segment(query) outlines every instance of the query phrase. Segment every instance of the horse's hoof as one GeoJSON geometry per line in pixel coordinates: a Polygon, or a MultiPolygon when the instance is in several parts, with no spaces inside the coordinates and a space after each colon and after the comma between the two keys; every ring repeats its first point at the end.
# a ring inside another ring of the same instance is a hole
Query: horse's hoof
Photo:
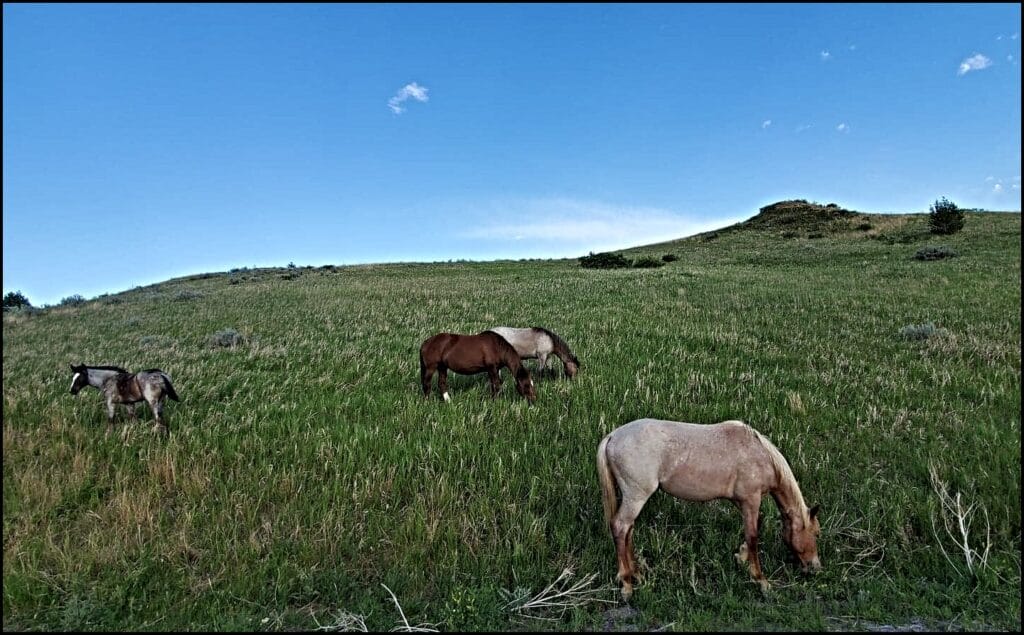
{"type": "Polygon", "coordinates": [[[740,547],[737,553],[734,555],[738,563],[743,564],[747,562],[749,556],[748,549],[746,543],[743,543],[740,547]]]}
{"type": "Polygon", "coordinates": [[[758,580],[761,592],[766,595],[770,593],[771,589],[771,585],[767,580],[762,578],[763,579],[758,580]]]}
{"type": "Polygon", "coordinates": [[[628,603],[631,599],[633,592],[632,585],[627,583],[623,585],[621,592],[624,602],[628,603]]]}

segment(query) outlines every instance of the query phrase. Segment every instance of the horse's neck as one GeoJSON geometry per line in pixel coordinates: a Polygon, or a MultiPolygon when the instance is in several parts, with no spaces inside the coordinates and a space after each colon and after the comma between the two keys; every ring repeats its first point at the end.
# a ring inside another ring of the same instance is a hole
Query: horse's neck
{"type": "Polygon", "coordinates": [[[807,507],[798,484],[789,470],[779,470],[778,485],[771,492],[781,513],[793,520],[803,521],[807,515],[807,507]]]}
{"type": "Polygon", "coordinates": [[[108,380],[122,373],[118,371],[101,369],[87,369],[87,378],[90,385],[99,389],[101,389],[108,380]]]}

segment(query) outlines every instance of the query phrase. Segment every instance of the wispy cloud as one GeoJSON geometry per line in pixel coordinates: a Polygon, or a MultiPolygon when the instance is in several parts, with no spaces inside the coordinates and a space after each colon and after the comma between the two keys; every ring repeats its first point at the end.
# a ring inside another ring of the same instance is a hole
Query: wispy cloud
{"type": "Polygon", "coordinates": [[[772,119],[768,119],[763,121],[762,125],[762,129],[766,129],[772,125],[772,119]]]}
{"type": "Polygon", "coordinates": [[[831,59],[832,57],[831,53],[827,50],[822,50],[820,53],[820,59],[823,61],[827,61],[831,59]]]}
{"type": "Polygon", "coordinates": [[[837,131],[845,133],[848,133],[850,129],[848,125],[844,122],[839,124],[836,128],[837,131]]]}
{"type": "Polygon", "coordinates": [[[801,124],[796,127],[795,130],[796,133],[801,133],[812,128],[813,128],[814,124],[801,124]]]}
{"type": "Polygon", "coordinates": [[[972,56],[967,58],[961,62],[957,74],[958,76],[962,76],[974,70],[981,70],[987,68],[992,64],[991,59],[980,53],[976,53],[972,56]]]}
{"type": "Polygon", "coordinates": [[[489,223],[463,232],[460,237],[493,241],[526,241],[558,244],[581,251],[618,249],[679,238],[739,222],[742,218],[711,221],[697,220],[666,209],[641,206],[626,206],[564,198],[550,198],[495,204],[488,214],[488,218],[503,218],[508,220],[489,223]]]}
{"type": "Polygon", "coordinates": [[[415,81],[401,88],[388,102],[388,107],[396,114],[400,114],[405,111],[405,107],[401,106],[402,103],[411,98],[421,102],[425,102],[429,100],[427,93],[429,89],[423,86],[419,86],[415,81]]]}

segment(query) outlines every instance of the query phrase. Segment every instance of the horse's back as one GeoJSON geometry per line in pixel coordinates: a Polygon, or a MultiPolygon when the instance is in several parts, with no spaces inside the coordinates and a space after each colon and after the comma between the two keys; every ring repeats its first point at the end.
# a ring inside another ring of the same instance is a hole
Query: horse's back
{"type": "Polygon", "coordinates": [[[743,471],[754,472],[760,479],[765,471],[760,468],[767,465],[766,454],[754,430],[743,422],[733,420],[712,424],[700,424],[645,418],[626,423],[611,433],[606,450],[609,460],[616,466],[615,471],[620,474],[628,473],[630,478],[649,483],[656,483],[674,495],[691,500],[705,500],[721,497],[730,497],[737,479],[743,471]]]}
{"type": "Polygon", "coordinates": [[[525,358],[534,358],[541,354],[546,355],[553,351],[554,344],[547,330],[539,327],[517,328],[503,326],[490,328],[487,332],[497,333],[514,348],[519,356],[525,358]]]}

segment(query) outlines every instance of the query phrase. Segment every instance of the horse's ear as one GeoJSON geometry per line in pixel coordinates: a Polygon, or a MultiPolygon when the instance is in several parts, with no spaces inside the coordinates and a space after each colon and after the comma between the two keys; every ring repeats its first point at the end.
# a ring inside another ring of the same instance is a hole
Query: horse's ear
{"type": "Polygon", "coordinates": [[[820,506],[818,505],[814,505],[809,511],[809,519],[814,520],[820,510],[820,506]]]}

